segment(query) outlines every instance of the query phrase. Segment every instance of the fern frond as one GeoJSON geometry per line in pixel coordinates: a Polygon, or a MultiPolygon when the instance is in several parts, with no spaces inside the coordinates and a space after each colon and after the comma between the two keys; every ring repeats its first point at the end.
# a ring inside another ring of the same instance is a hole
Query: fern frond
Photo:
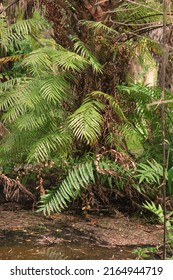
{"type": "Polygon", "coordinates": [[[41,197],[40,203],[38,208],[38,212],[42,212],[46,215],[50,215],[51,212],[62,212],[60,211],[66,207],[67,207],[67,202],[69,202],[73,200],[78,196],[81,194],[81,189],[86,189],[91,181],[94,182],[93,166],[93,162],[86,162],[88,163],[83,163],[76,167],[76,168],[69,172],[67,176],[61,183],[57,188],[50,191],[45,195],[41,197]]]}
{"type": "Polygon", "coordinates": [[[51,70],[51,64],[52,66],[51,59],[49,54],[49,50],[46,46],[45,48],[40,48],[34,51],[33,51],[27,55],[26,56],[23,60],[21,65],[27,68],[28,70],[33,76],[42,74],[46,72],[51,70]]]}
{"type": "Polygon", "coordinates": [[[52,57],[53,61],[54,64],[63,69],[66,71],[75,71],[79,72],[84,69],[85,69],[85,67],[89,65],[89,62],[83,57],[79,55],[74,52],[68,51],[69,50],[64,50],[60,49],[60,50],[55,51],[52,57]]]}
{"type": "Polygon", "coordinates": [[[103,122],[103,118],[100,112],[104,107],[100,102],[95,101],[92,101],[88,102],[84,102],[69,118],[69,126],[72,130],[75,136],[78,140],[86,141],[86,143],[91,145],[97,142],[99,137],[101,133],[101,127],[103,122]]]}
{"type": "Polygon", "coordinates": [[[66,133],[62,133],[60,130],[59,132],[51,133],[50,132],[46,135],[43,136],[31,146],[30,151],[29,150],[27,161],[30,162],[34,161],[39,162],[43,160],[47,160],[47,159],[51,158],[51,154],[56,152],[60,154],[65,154],[70,147],[71,141],[71,137],[70,135],[66,133]]]}
{"type": "Polygon", "coordinates": [[[81,19],[80,24],[83,25],[87,26],[87,28],[96,31],[94,32],[98,32],[100,31],[105,33],[106,34],[118,34],[118,32],[112,28],[111,28],[107,26],[101,22],[90,21],[82,20],[81,19]]]}
{"type": "Polygon", "coordinates": [[[110,95],[100,91],[94,91],[90,93],[86,98],[91,96],[92,97],[102,97],[109,102],[109,103],[118,117],[122,120],[126,122],[129,122],[125,116],[117,101],[111,96],[110,95]]]}
{"type": "Polygon", "coordinates": [[[40,89],[41,95],[45,101],[49,102],[48,103],[52,102],[55,104],[58,102],[62,101],[65,97],[67,95],[68,85],[67,81],[64,79],[62,75],[55,75],[57,76],[50,75],[52,76],[45,77],[44,81],[41,81],[40,89]]]}
{"type": "Polygon", "coordinates": [[[32,18],[30,18],[23,20],[22,18],[18,18],[16,22],[16,23],[13,24],[9,26],[8,30],[9,34],[9,38],[15,40],[17,39],[18,40],[23,38],[30,34],[32,34],[36,35],[42,31],[50,27],[47,21],[45,21],[45,19],[40,16],[38,12],[34,12],[32,18]]]}
{"type": "Polygon", "coordinates": [[[89,51],[83,42],[76,37],[75,37],[71,40],[75,42],[74,46],[74,50],[78,53],[80,54],[88,60],[92,67],[94,71],[94,72],[98,73],[102,73],[102,66],[94,56],[91,51],[89,51]]]}
{"type": "Polygon", "coordinates": [[[157,207],[154,202],[150,202],[150,204],[147,200],[146,203],[143,203],[143,207],[151,212],[156,215],[160,222],[163,223],[164,220],[164,216],[162,207],[159,203],[158,208],[157,207]]]}

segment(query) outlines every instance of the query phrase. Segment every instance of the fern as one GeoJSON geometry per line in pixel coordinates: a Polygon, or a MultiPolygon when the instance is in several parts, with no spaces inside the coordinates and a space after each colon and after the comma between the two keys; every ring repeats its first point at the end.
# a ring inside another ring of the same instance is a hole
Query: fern
{"type": "Polygon", "coordinates": [[[95,31],[96,33],[100,31],[105,33],[106,34],[113,35],[118,34],[118,32],[112,28],[109,27],[104,24],[105,23],[92,21],[81,20],[80,23],[82,25],[88,26],[87,27],[87,28],[95,31]]]}
{"type": "Polygon", "coordinates": [[[104,93],[100,91],[94,91],[87,95],[86,99],[92,97],[102,97],[107,101],[108,101],[114,111],[119,118],[123,121],[128,122],[128,121],[123,112],[118,103],[113,97],[108,94],[104,93]]]}
{"type": "Polygon", "coordinates": [[[76,42],[75,43],[74,46],[74,50],[78,53],[80,54],[88,60],[92,67],[94,71],[94,72],[99,73],[99,72],[102,73],[102,67],[100,63],[98,61],[93,55],[86,47],[85,44],[76,37],[74,37],[72,41],[76,42]]]}
{"type": "Polygon", "coordinates": [[[17,41],[27,37],[30,34],[35,36],[40,35],[39,33],[48,28],[50,29],[50,26],[46,20],[42,17],[40,15],[36,10],[33,14],[32,18],[30,18],[23,20],[22,18],[18,18],[16,22],[16,23],[13,24],[9,26],[8,30],[9,36],[9,40],[12,41],[19,42],[17,41]]]}
{"type": "MultiPolygon", "coordinates": [[[[3,47],[5,51],[11,50],[12,51],[17,49],[21,49],[22,42],[27,39],[27,40],[31,42],[31,38],[35,37],[35,41],[39,37],[41,32],[48,28],[50,29],[50,25],[37,13],[39,12],[34,12],[34,13],[32,18],[23,20],[22,18],[18,18],[18,20],[13,24],[9,26],[7,24],[5,19],[1,15],[0,20],[0,43],[1,47],[3,47]]],[[[8,56],[4,57],[1,58],[1,63],[6,63],[10,61],[15,61],[22,58],[22,54],[20,55],[15,54],[15,55],[8,56]]]]}
{"type": "Polygon", "coordinates": [[[151,161],[147,161],[148,164],[144,164],[142,163],[138,164],[137,174],[134,176],[137,178],[139,178],[139,184],[145,181],[150,184],[154,183],[159,184],[160,184],[160,180],[163,175],[163,167],[158,163],[154,160],[153,159],[151,163],[151,161]]]}
{"type": "Polygon", "coordinates": [[[150,202],[145,202],[147,203],[143,203],[143,207],[148,210],[154,214],[158,217],[160,222],[163,223],[164,219],[164,216],[162,207],[159,203],[158,208],[156,206],[154,202],[148,203],[150,202]]]}
{"type": "Polygon", "coordinates": [[[69,172],[67,176],[56,189],[50,190],[46,195],[42,196],[38,207],[38,212],[42,212],[46,215],[50,215],[51,212],[59,212],[66,207],[67,207],[67,203],[70,202],[78,196],[80,196],[82,189],[86,189],[88,186],[90,182],[94,182],[93,163],[91,162],[86,162],[88,163],[83,163],[79,165],[74,169],[69,172]]]}
{"type": "Polygon", "coordinates": [[[58,131],[56,132],[51,134],[50,132],[46,135],[42,136],[37,142],[32,145],[31,144],[29,155],[28,153],[27,161],[30,162],[36,161],[39,162],[43,160],[49,159],[53,153],[57,153],[57,157],[58,156],[58,152],[62,154],[65,153],[63,154],[67,153],[68,148],[70,148],[71,140],[71,139],[70,135],[65,133],[59,132],[58,131]]]}
{"type": "Polygon", "coordinates": [[[103,122],[103,118],[101,114],[101,110],[105,107],[100,102],[94,101],[87,102],[83,101],[85,102],[69,117],[69,126],[72,130],[76,138],[80,140],[85,141],[86,143],[91,145],[97,142],[99,137],[101,133],[101,127],[103,122]]]}

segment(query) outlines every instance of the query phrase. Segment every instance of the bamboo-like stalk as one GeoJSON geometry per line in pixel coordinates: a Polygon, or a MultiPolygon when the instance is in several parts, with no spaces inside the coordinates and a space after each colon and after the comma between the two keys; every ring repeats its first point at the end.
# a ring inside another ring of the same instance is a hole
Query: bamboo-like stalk
{"type": "MultiPolygon", "coordinates": [[[[166,227],[166,160],[165,133],[165,103],[163,102],[161,102],[161,113],[162,133],[162,154],[163,174],[162,182],[163,198],[163,202],[164,220],[164,224],[163,243],[163,260],[167,259],[166,258],[166,240],[167,236],[166,227]]],[[[162,86],[161,97],[161,101],[164,101],[165,95],[165,84],[166,64],[166,28],[167,8],[167,0],[163,0],[163,38],[162,45],[163,49],[162,62],[162,83],[161,88],[162,86]]]]}

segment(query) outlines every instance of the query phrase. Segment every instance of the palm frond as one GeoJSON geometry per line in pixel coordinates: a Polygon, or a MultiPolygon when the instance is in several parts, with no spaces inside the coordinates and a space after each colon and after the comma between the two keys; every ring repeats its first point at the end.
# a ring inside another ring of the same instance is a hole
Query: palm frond
{"type": "Polygon", "coordinates": [[[51,190],[45,195],[41,197],[40,203],[38,208],[38,212],[42,212],[46,215],[50,215],[51,212],[59,212],[66,207],[67,207],[67,202],[71,202],[73,200],[78,196],[81,194],[82,189],[86,189],[91,181],[94,182],[93,163],[91,162],[87,162],[79,165],[75,168],[69,172],[67,176],[56,189],[51,190]]]}
{"type": "MultiPolygon", "coordinates": [[[[137,172],[135,176],[135,178],[138,178],[139,180],[139,184],[143,182],[144,181],[150,184],[157,183],[155,184],[160,184],[161,177],[163,176],[163,167],[157,162],[153,159],[151,163],[151,161],[147,161],[147,164],[142,163],[138,164],[137,172]]],[[[167,173],[166,176],[167,178],[167,173]]]]}
{"type": "Polygon", "coordinates": [[[46,126],[46,125],[48,121],[48,115],[44,113],[40,114],[35,114],[37,113],[32,111],[30,112],[25,112],[25,114],[20,115],[17,119],[16,125],[19,131],[19,133],[25,131],[33,131],[42,127],[46,126]]]}
{"type": "Polygon", "coordinates": [[[34,161],[39,162],[43,160],[46,160],[51,158],[52,153],[53,153],[57,152],[57,156],[59,152],[59,154],[63,154],[67,153],[68,149],[70,148],[71,140],[71,135],[70,135],[66,133],[62,133],[61,131],[58,131],[54,133],[50,133],[50,132],[43,136],[31,146],[30,151],[29,150],[27,161],[30,162],[34,161]]]}
{"type": "Polygon", "coordinates": [[[86,98],[89,97],[89,98],[92,97],[102,97],[109,102],[109,103],[113,109],[114,111],[120,119],[126,122],[129,122],[125,116],[117,101],[111,96],[110,95],[100,91],[94,91],[89,94],[88,95],[86,98]]]}
{"type": "Polygon", "coordinates": [[[85,141],[86,143],[91,145],[97,142],[99,137],[101,133],[101,127],[103,122],[103,118],[100,111],[104,108],[103,104],[97,101],[92,101],[88,102],[84,102],[69,118],[69,126],[72,130],[76,138],[79,140],[85,141]]]}
{"type": "MultiPolygon", "coordinates": [[[[29,38],[30,35],[35,38],[36,38],[41,34],[39,33],[50,27],[48,23],[45,19],[40,16],[38,12],[35,12],[32,18],[26,19],[18,18],[17,22],[8,26],[7,25],[6,20],[5,18],[1,16],[0,19],[0,43],[2,47],[6,50],[10,47],[12,49],[14,45],[16,46],[20,46],[22,40],[29,38]]],[[[7,57],[6,60],[7,62],[7,57]]]]}
{"type": "Polygon", "coordinates": [[[46,72],[51,70],[51,64],[52,66],[51,59],[49,52],[49,50],[46,46],[45,48],[40,48],[36,50],[29,53],[23,60],[21,65],[27,68],[30,73],[34,76],[36,75],[40,75],[46,72]]]}
{"type": "Polygon", "coordinates": [[[72,41],[76,42],[75,43],[74,45],[74,49],[77,53],[81,54],[81,56],[85,57],[89,62],[91,65],[94,71],[94,72],[98,73],[102,73],[102,66],[94,56],[90,50],[88,50],[84,43],[76,37],[74,37],[72,41]]]}
{"type": "Polygon", "coordinates": [[[53,61],[54,64],[63,69],[66,71],[75,71],[79,72],[84,69],[89,65],[89,63],[86,58],[83,57],[79,55],[74,52],[69,51],[64,49],[60,49],[55,52],[54,53],[52,57],[53,61]]]}
{"type": "Polygon", "coordinates": [[[21,76],[23,77],[11,78],[7,80],[2,83],[0,83],[0,95],[1,93],[3,97],[4,93],[6,94],[6,92],[10,92],[12,89],[12,92],[14,92],[14,88],[17,86],[24,84],[25,84],[31,80],[31,78],[29,77],[21,76]]]}
{"type": "Polygon", "coordinates": [[[38,34],[49,27],[50,29],[50,27],[47,21],[45,21],[45,19],[41,17],[39,13],[35,11],[33,14],[32,18],[30,18],[23,20],[22,18],[18,18],[16,22],[16,23],[13,24],[9,26],[8,30],[9,34],[9,39],[12,40],[18,40],[23,38],[30,34],[36,35],[38,34]]]}
{"type": "Polygon", "coordinates": [[[104,24],[105,23],[92,21],[81,20],[80,23],[82,25],[84,25],[88,27],[86,28],[96,31],[94,32],[98,32],[100,31],[110,35],[111,34],[118,34],[118,32],[112,28],[109,27],[104,24]]]}
{"type": "Polygon", "coordinates": [[[164,219],[163,209],[161,205],[159,203],[158,207],[156,206],[154,202],[150,202],[146,201],[147,202],[143,203],[143,207],[151,212],[156,215],[159,220],[159,222],[163,223],[164,219]]]}
{"type": "Polygon", "coordinates": [[[68,87],[69,87],[67,82],[63,77],[62,75],[55,75],[57,76],[50,75],[52,76],[45,77],[44,81],[41,81],[40,88],[41,95],[45,101],[46,101],[49,103],[53,102],[55,104],[63,100],[67,94],[68,87]]]}

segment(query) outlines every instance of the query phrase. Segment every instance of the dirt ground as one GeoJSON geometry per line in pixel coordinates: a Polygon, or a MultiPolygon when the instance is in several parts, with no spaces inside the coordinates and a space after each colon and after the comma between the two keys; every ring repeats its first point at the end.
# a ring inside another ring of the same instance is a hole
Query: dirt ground
{"type": "Polygon", "coordinates": [[[33,235],[36,241],[41,244],[64,242],[84,242],[84,241],[99,245],[99,246],[112,247],[119,245],[161,245],[163,230],[162,226],[148,223],[138,219],[139,218],[131,218],[117,211],[113,211],[110,215],[77,215],[73,213],[54,214],[49,217],[45,217],[41,214],[30,211],[20,210],[10,211],[4,210],[0,206],[0,236],[5,238],[5,235],[10,232],[16,233],[19,232],[23,232],[23,234],[33,235]]]}

